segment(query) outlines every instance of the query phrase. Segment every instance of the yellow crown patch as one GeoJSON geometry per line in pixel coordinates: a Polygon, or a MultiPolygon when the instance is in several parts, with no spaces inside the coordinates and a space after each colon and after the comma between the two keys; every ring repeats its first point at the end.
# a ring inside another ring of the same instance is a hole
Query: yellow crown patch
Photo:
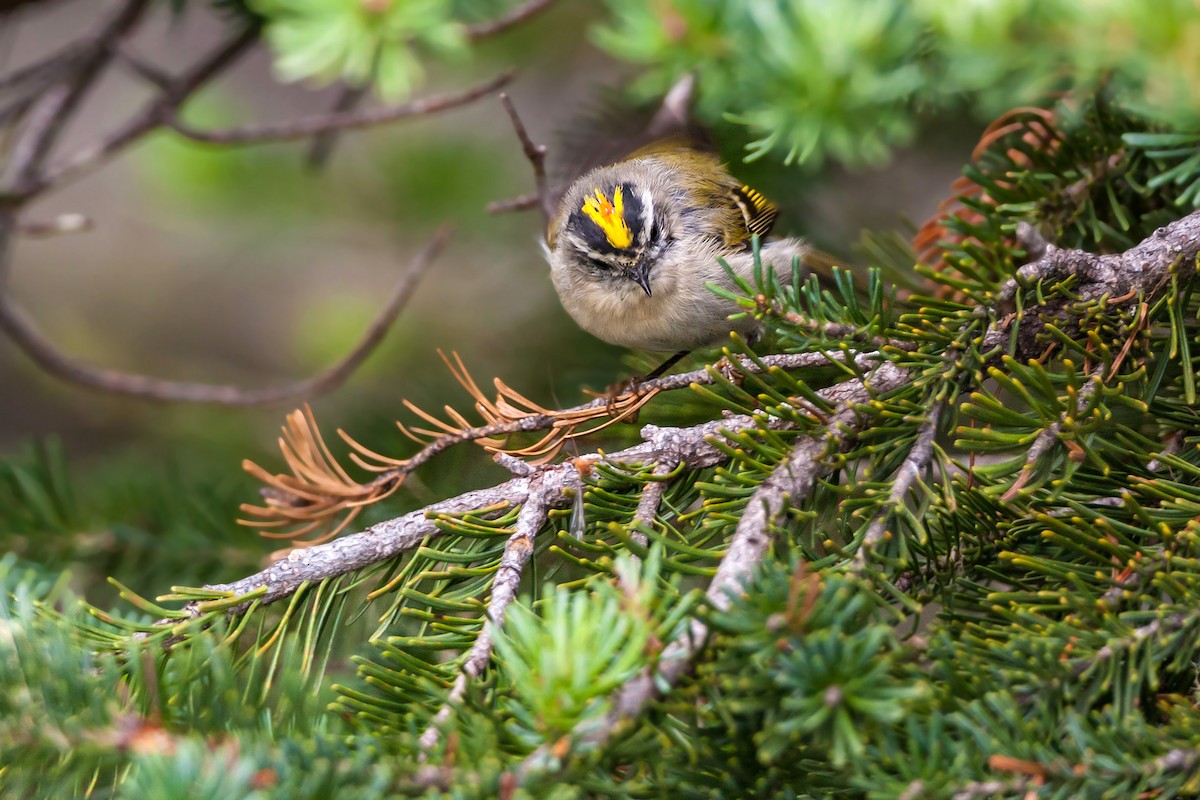
{"type": "Polygon", "coordinates": [[[594,196],[588,196],[581,209],[604,233],[609,243],[617,249],[628,248],[632,243],[632,233],[624,217],[624,211],[622,190],[620,186],[614,189],[612,202],[597,188],[594,196]]]}

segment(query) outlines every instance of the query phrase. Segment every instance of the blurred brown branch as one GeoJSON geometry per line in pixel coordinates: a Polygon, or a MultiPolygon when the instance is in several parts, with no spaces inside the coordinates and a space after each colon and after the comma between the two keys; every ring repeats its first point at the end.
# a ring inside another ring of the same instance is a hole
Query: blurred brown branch
{"type": "Polygon", "coordinates": [[[524,123],[507,93],[502,93],[499,98],[510,119],[515,133],[522,147],[524,156],[529,162],[533,171],[536,192],[513,199],[493,203],[488,206],[489,213],[500,213],[536,209],[541,211],[545,220],[549,222],[554,212],[552,200],[549,196],[545,163],[547,149],[545,145],[535,144],[530,137],[524,123]]]}
{"type": "MultiPolygon", "coordinates": [[[[97,367],[65,354],[40,332],[26,313],[12,302],[8,295],[0,293],[0,328],[32,360],[47,373],[75,384],[112,393],[165,402],[207,403],[236,406],[269,404],[296,397],[318,394],[341,385],[376,348],[407,302],[421,277],[449,239],[450,227],[444,227],[429,245],[420,252],[395,287],[388,303],[372,322],[359,342],[337,363],[312,377],[279,385],[256,389],[227,385],[163,380],[142,375],[97,367]]],[[[9,233],[0,221],[0,248],[9,233]]]]}
{"type": "Polygon", "coordinates": [[[556,0],[527,0],[511,9],[504,15],[495,19],[466,26],[466,34],[469,39],[477,41],[496,35],[512,28],[524,22],[543,11],[553,4],[556,0]]]}
{"type": "Polygon", "coordinates": [[[329,132],[357,129],[392,122],[409,117],[424,116],[464,106],[509,84],[516,73],[507,71],[472,88],[456,93],[426,97],[405,104],[352,111],[327,113],[279,123],[268,123],[218,130],[205,131],[189,126],[176,116],[169,118],[166,124],[184,137],[201,142],[223,145],[257,144],[302,139],[329,132]]]}

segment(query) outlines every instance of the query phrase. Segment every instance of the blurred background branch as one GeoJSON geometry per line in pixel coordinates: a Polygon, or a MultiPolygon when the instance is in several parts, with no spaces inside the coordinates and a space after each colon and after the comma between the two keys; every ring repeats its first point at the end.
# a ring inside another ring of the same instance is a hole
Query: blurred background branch
{"type": "MultiPolygon", "coordinates": [[[[128,0],[96,33],[68,45],[49,58],[0,78],[0,87],[21,89],[33,84],[30,96],[11,100],[5,112],[17,134],[6,159],[0,197],[6,199],[0,211],[0,327],[17,347],[49,374],[87,388],[153,400],[245,405],[268,403],[324,392],[339,386],[372,351],[401,310],[416,280],[446,240],[441,233],[395,289],[392,300],[368,328],[363,338],[336,364],[315,377],[264,389],[170,381],[96,367],[63,354],[12,299],[8,281],[11,237],[29,229],[20,219],[23,209],[40,195],[51,192],[89,172],[164,125],[189,138],[218,145],[247,144],[305,138],[437,113],[470,103],[510,82],[511,71],[460,93],[419,99],[405,104],[323,114],[290,122],[262,124],[218,131],[200,131],[179,121],[178,114],[194,93],[229,69],[260,37],[259,25],[248,26],[177,77],[130,53],[126,39],[140,23],[148,7],[148,0],[128,0]],[[118,55],[156,88],[156,95],[106,136],[73,149],[56,163],[46,164],[81,103],[85,101],[97,81],[118,55]]],[[[481,39],[515,25],[550,4],[541,2],[514,9],[510,15],[468,30],[469,38],[481,39]]]]}

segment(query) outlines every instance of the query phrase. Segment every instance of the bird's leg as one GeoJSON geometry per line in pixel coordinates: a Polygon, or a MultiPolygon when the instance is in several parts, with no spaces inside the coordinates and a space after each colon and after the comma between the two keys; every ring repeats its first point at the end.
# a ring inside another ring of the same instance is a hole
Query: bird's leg
{"type": "Polygon", "coordinates": [[[634,385],[660,377],[669,369],[690,353],[690,350],[681,350],[668,358],[656,368],[644,377],[639,379],[634,379],[634,385]]]}
{"type": "Polygon", "coordinates": [[[612,416],[614,403],[617,399],[628,392],[635,391],[643,383],[660,377],[669,369],[690,353],[690,350],[683,350],[674,354],[645,376],[637,376],[609,385],[602,396],[606,399],[609,415],[612,416]]]}

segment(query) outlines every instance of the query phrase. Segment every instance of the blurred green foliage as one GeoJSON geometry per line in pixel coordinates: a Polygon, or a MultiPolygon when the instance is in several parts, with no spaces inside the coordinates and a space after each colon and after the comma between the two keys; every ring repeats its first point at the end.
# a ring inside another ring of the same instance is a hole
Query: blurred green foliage
{"type": "Polygon", "coordinates": [[[751,0],[723,3],[706,0],[605,0],[613,19],[595,30],[595,40],[612,54],[645,67],[635,89],[644,97],[659,95],[684,73],[695,73],[699,87],[698,112],[707,122],[725,118],[744,126],[755,140],[748,146],[749,158],[771,157],[789,163],[818,163],[827,159],[853,164],[878,163],[914,135],[920,115],[939,110],[988,119],[1018,104],[1043,102],[1053,93],[1076,88],[1085,93],[1103,82],[1147,113],[1182,124],[1196,121],[1198,67],[1192,42],[1200,24],[1200,8],[1189,0],[1165,0],[1150,7],[1141,0],[994,0],[986,3],[951,0],[751,0]]]}
{"type": "Polygon", "coordinates": [[[383,97],[395,100],[407,96],[422,81],[425,74],[416,50],[420,47],[443,56],[464,54],[466,42],[461,25],[451,18],[452,4],[447,0],[248,0],[247,5],[263,19],[265,37],[276,54],[275,67],[281,79],[288,81],[312,79],[327,83],[338,79],[357,86],[372,82],[383,97]]]}

